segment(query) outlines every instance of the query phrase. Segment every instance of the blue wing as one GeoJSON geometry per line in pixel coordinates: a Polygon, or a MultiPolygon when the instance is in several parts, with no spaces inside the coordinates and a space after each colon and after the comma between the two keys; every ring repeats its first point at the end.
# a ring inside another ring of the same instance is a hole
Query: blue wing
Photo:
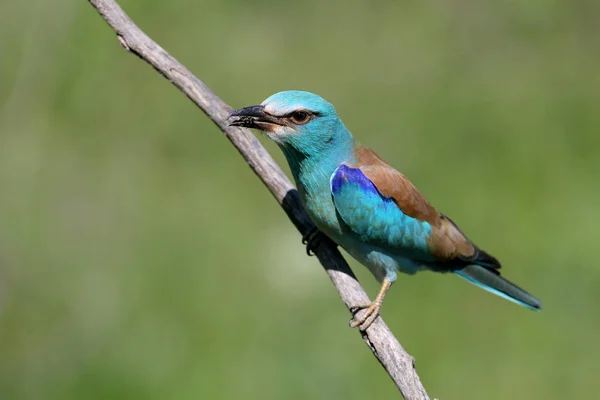
{"type": "Polygon", "coordinates": [[[373,182],[368,179],[359,168],[353,168],[342,165],[336,169],[330,180],[333,199],[337,212],[345,224],[364,242],[379,247],[384,250],[404,256],[425,261],[433,261],[428,248],[427,241],[431,232],[431,227],[429,223],[411,217],[403,213],[393,200],[385,197],[380,194],[373,182]]]}

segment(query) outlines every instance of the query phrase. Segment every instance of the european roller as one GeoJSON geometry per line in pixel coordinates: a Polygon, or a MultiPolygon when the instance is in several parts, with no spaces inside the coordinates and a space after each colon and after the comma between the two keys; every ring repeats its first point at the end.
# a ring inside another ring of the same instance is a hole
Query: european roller
{"type": "MultiPolygon", "coordinates": [[[[231,125],[258,129],[263,132],[281,148],[288,162],[302,202],[309,216],[320,231],[369,269],[382,285],[376,299],[370,305],[358,305],[356,309],[366,309],[359,318],[356,314],[350,326],[365,329],[377,318],[386,294],[400,272],[411,274],[424,270],[455,274],[480,287],[502,297],[534,310],[541,309],[541,301],[499,275],[500,264],[498,260],[475,245],[450,218],[436,210],[407,178],[388,164],[373,151],[357,142],[339,118],[333,105],[317,95],[303,91],[285,91],[274,94],[259,105],[242,108],[231,114],[231,125]]],[[[318,234],[309,237],[309,250],[315,244],[318,234]]]]}

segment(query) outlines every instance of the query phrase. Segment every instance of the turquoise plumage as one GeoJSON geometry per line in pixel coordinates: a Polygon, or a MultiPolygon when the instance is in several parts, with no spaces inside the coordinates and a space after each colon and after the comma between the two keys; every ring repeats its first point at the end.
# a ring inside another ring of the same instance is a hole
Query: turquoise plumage
{"type": "Polygon", "coordinates": [[[419,192],[405,176],[391,167],[371,150],[357,143],[342,122],[331,104],[315,94],[301,91],[284,91],[271,96],[260,105],[243,108],[231,114],[232,125],[259,129],[278,144],[286,157],[297,185],[301,200],[308,214],[322,232],[368,268],[383,285],[373,304],[359,306],[367,310],[350,324],[366,329],[378,315],[385,295],[399,272],[413,274],[421,270],[431,270],[437,272],[451,272],[491,292],[532,309],[540,309],[542,302],[499,275],[500,262],[473,244],[448,217],[438,212],[419,192]]]}
{"type": "Polygon", "coordinates": [[[427,222],[405,215],[392,199],[381,196],[374,184],[358,169],[351,168],[345,165],[340,165],[333,174],[331,182],[332,197],[336,210],[341,218],[354,234],[358,235],[359,241],[381,248],[388,248],[401,255],[425,261],[435,261],[428,252],[427,239],[431,233],[431,225],[427,222]]]}

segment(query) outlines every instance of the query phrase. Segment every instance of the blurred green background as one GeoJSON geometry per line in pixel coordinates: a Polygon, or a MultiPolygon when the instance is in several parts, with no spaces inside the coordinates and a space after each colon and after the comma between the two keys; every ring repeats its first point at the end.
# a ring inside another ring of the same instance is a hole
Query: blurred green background
{"type": "MultiPolygon", "coordinates": [[[[0,390],[1,399],[354,399],[398,397],[395,388],[355,331],[347,327],[348,315],[316,259],[307,257],[293,226],[220,131],[188,100],[150,67],[121,49],[114,34],[87,2],[72,0],[1,2],[0,13],[0,390]]],[[[257,104],[272,93],[287,89],[311,90],[330,100],[354,135],[405,173],[438,208],[455,219],[474,241],[503,261],[505,275],[544,300],[544,311],[535,314],[452,277],[426,273],[398,280],[381,312],[406,349],[417,358],[418,371],[430,395],[442,399],[590,399],[598,394],[600,273],[597,258],[600,212],[600,23],[600,3],[589,1],[346,1],[257,1],[121,0],[121,5],[140,26],[233,107],[257,104]]],[[[372,296],[379,286],[364,267],[351,263],[372,296]]],[[[285,161],[276,146],[260,138],[283,166],[285,161]]]]}

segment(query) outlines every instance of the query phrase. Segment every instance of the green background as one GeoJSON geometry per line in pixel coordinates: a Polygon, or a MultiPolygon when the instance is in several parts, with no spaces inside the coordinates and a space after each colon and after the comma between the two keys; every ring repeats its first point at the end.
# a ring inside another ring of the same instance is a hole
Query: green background
{"type": "MultiPolygon", "coordinates": [[[[349,316],[315,258],[308,258],[295,229],[236,151],[204,114],[150,67],[121,49],[114,34],[86,1],[68,0],[3,1],[0,7],[0,391],[2,399],[368,399],[397,397],[396,389],[355,331],[347,327],[349,316]]],[[[274,92],[287,89],[311,90],[330,100],[354,135],[406,174],[439,209],[454,218],[474,241],[503,261],[505,275],[544,300],[544,310],[536,314],[478,289],[457,278],[427,273],[398,279],[381,312],[401,342],[417,360],[418,371],[430,395],[442,399],[585,399],[598,396],[600,272],[597,259],[600,212],[600,23],[600,3],[592,1],[328,1],[258,1],[122,0],[121,4],[137,24],[233,107],[257,104],[274,92]]],[[[366,269],[351,263],[368,292],[375,295],[378,285],[366,269]]],[[[285,161],[276,146],[260,139],[283,166],[285,161]]]]}

